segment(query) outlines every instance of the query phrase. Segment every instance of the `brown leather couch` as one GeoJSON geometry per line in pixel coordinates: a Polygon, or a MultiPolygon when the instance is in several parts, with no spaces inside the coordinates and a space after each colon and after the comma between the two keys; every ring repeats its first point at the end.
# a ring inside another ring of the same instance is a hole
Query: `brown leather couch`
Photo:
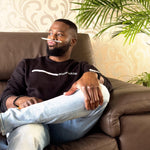
{"type": "MultiPolygon", "coordinates": [[[[58,146],[54,145],[47,147],[47,150],[110,150],[150,150],[150,88],[144,87],[130,84],[125,82],[110,78],[113,87],[113,91],[111,94],[111,98],[107,108],[101,118],[97,123],[93,129],[84,137],[78,140],[63,144],[58,146]]],[[[15,67],[21,59],[26,58],[36,57],[46,55],[46,42],[40,39],[42,37],[46,37],[48,33],[6,33],[0,32],[0,95],[7,84],[6,83],[15,67]]],[[[73,51],[72,58],[79,60],[83,60],[93,64],[92,50],[90,40],[88,34],[78,34],[78,42],[76,46],[73,51]]],[[[7,150],[7,145],[6,138],[0,135],[0,150],[7,150]]]]}

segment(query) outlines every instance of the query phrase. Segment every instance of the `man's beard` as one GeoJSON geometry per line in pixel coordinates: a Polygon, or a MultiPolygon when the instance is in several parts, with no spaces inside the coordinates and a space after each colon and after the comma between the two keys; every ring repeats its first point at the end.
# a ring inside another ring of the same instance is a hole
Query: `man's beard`
{"type": "Polygon", "coordinates": [[[69,50],[70,44],[71,43],[67,43],[66,45],[59,47],[55,47],[55,48],[51,50],[51,48],[50,50],[47,44],[47,52],[48,56],[61,56],[65,55],[65,53],[69,50]]]}

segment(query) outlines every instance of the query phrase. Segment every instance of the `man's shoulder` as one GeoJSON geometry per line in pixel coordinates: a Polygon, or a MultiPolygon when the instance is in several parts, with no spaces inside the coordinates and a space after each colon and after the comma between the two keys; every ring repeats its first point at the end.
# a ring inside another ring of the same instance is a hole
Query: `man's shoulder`
{"type": "Polygon", "coordinates": [[[70,59],[73,63],[84,64],[90,64],[86,61],[79,61],[74,59],[70,59]]]}
{"type": "Polygon", "coordinates": [[[47,56],[40,56],[42,57],[30,58],[26,58],[23,60],[28,61],[37,61],[41,60],[46,59],[47,56]]]}
{"type": "Polygon", "coordinates": [[[46,56],[40,56],[42,57],[30,58],[26,58],[21,61],[23,61],[27,63],[32,63],[33,61],[33,63],[37,62],[44,61],[46,60],[46,56]]]}
{"type": "Polygon", "coordinates": [[[30,58],[26,58],[22,59],[18,65],[18,67],[28,67],[31,66],[29,67],[35,66],[41,64],[43,64],[45,62],[46,58],[46,56],[41,56],[43,57],[30,58]]]}
{"type": "Polygon", "coordinates": [[[88,65],[93,65],[91,64],[90,64],[86,61],[78,61],[74,60],[74,64],[75,63],[81,66],[88,65]]]}

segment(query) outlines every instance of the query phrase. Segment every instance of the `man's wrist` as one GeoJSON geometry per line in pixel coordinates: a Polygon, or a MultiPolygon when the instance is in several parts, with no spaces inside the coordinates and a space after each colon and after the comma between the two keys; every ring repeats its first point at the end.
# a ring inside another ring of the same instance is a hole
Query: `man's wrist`
{"type": "Polygon", "coordinates": [[[20,97],[24,97],[21,95],[19,96],[18,96],[14,99],[13,104],[14,106],[18,107],[20,106],[16,104],[16,102],[20,97]]]}
{"type": "Polygon", "coordinates": [[[101,76],[99,71],[93,69],[89,69],[89,72],[93,72],[93,73],[97,74],[97,78],[100,79],[101,76]]]}

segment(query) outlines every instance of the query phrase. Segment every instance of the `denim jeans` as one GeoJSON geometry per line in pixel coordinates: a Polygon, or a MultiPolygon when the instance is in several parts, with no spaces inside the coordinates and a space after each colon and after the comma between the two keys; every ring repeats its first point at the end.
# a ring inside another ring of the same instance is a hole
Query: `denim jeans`
{"type": "Polygon", "coordinates": [[[3,135],[10,133],[8,137],[9,146],[9,150],[19,150],[19,148],[15,148],[19,145],[15,143],[21,143],[18,137],[22,137],[25,133],[23,140],[24,146],[28,148],[19,147],[23,150],[29,149],[36,150],[42,150],[49,143],[59,144],[65,142],[71,141],[79,138],[86,134],[95,124],[102,114],[109,101],[110,95],[107,89],[104,85],[100,85],[103,96],[104,101],[103,105],[98,107],[94,110],[89,110],[89,111],[85,109],[84,98],[83,93],[79,90],[72,95],[68,96],[62,95],[49,100],[45,101],[41,103],[35,104],[20,110],[16,108],[9,109],[4,113],[0,113],[0,128],[3,135]],[[28,147],[27,145],[33,145],[28,147]],[[24,132],[28,131],[27,134],[24,132]],[[31,138],[29,141],[29,137],[31,138]]]}

